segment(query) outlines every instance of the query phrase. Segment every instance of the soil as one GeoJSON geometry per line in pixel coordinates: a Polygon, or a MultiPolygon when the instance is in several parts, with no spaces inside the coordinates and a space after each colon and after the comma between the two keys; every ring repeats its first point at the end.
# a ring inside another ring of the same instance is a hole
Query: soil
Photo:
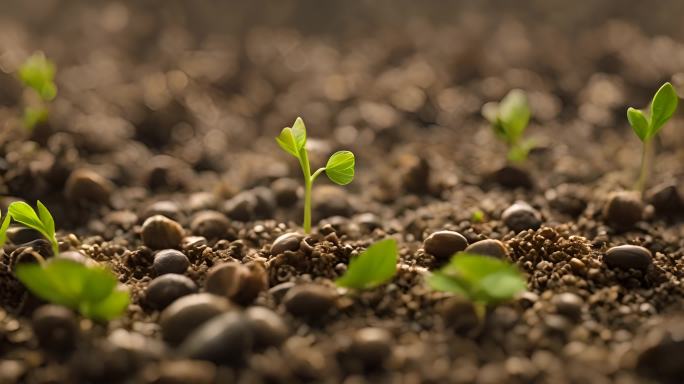
{"type": "Polygon", "coordinates": [[[657,162],[644,203],[623,197],[635,182],[641,145],[626,122],[625,107],[646,105],[659,85],[668,80],[684,95],[684,29],[676,16],[684,5],[674,0],[656,9],[642,2],[455,2],[329,3],[298,1],[216,4],[208,2],[11,1],[0,6],[0,209],[16,200],[43,201],[56,218],[61,256],[107,265],[131,291],[132,302],[124,316],[108,323],[94,322],[34,298],[12,275],[13,262],[36,253],[51,258],[50,250],[34,232],[13,228],[0,260],[0,383],[22,383],[680,383],[684,374],[681,357],[684,352],[682,203],[678,190],[682,174],[682,118],[676,114],[657,139],[657,162]],[[423,250],[423,241],[437,231],[458,231],[469,244],[486,239],[501,240],[507,258],[525,272],[529,290],[508,303],[489,308],[481,321],[467,300],[428,289],[423,277],[446,261],[423,250]],[[299,164],[276,147],[275,135],[299,115],[307,122],[312,167],[323,165],[328,155],[339,149],[353,150],[357,157],[356,179],[347,187],[337,187],[320,177],[313,191],[314,234],[301,232],[302,192],[299,164]],[[538,142],[526,163],[515,169],[504,164],[506,151],[479,113],[484,102],[501,99],[512,87],[527,90],[534,113],[527,135],[538,142]],[[20,123],[21,110],[30,100],[13,73],[33,50],[42,50],[57,63],[59,95],[50,106],[49,122],[28,133],[20,123]],[[362,293],[336,289],[333,281],[345,271],[349,260],[376,240],[393,236],[401,247],[398,273],[390,283],[362,293]],[[611,200],[618,191],[625,200],[611,200]]]}

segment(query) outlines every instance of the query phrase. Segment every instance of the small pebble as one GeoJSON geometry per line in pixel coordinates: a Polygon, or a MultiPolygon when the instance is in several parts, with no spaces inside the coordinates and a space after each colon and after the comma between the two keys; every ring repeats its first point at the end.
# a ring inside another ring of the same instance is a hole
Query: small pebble
{"type": "Polygon", "coordinates": [[[541,226],[542,222],[541,214],[535,209],[527,203],[520,201],[518,201],[505,210],[502,214],[501,218],[505,225],[516,233],[519,232],[530,229],[535,230],[541,226]]]}
{"type": "Polygon", "coordinates": [[[183,237],[183,229],[180,224],[162,215],[155,215],[145,220],[142,226],[142,239],[145,245],[153,249],[178,248],[183,237]]]}
{"type": "Polygon", "coordinates": [[[181,219],[182,215],[180,208],[176,202],[170,201],[165,200],[156,202],[148,206],[144,211],[141,217],[142,219],[146,219],[153,216],[157,215],[161,215],[175,221],[179,221],[181,219]]]}
{"type": "Polygon", "coordinates": [[[484,240],[478,241],[468,246],[465,250],[465,252],[477,254],[482,255],[490,256],[501,259],[505,259],[509,256],[505,246],[501,241],[493,239],[486,239],[484,240]]]}
{"type": "Polygon", "coordinates": [[[236,195],[224,203],[223,210],[230,219],[242,222],[247,222],[254,219],[254,214],[255,208],[258,203],[256,197],[247,190],[236,195]]]}
{"type": "Polygon", "coordinates": [[[643,202],[637,193],[626,191],[621,191],[612,194],[609,199],[603,210],[603,216],[607,223],[618,229],[628,229],[633,227],[636,223],[642,219],[644,208],[643,202]]]}
{"type": "Polygon", "coordinates": [[[170,273],[181,274],[185,273],[190,264],[188,257],[180,251],[173,249],[166,249],[160,251],[155,254],[152,268],[157,276],[170,273]]]}
{"type": "Polygon", "coordinates": [[[531,189],[534,183],[528,171],[518,167],[507,165],[494,172],[491,177],[497,183],[507,188],[518,188],[531,189]]]}
{"type": "Polygon", "coordinates": [[[271,183],[271,189],[273,190],[277,204],[282,207],[290,207],[297,203],[299,199],[299,193],[301,186],[297,180],[290,178],[280,178],[271,183]]]}
{"type": "Polygon", "coordinates": [[[321,185],[313,188],[312,195],[313,205],[312,207],[313,219],[317,221],[334,216],[350,217],[353,212],[353,208],[349,199],[348,191],[340,187],[332,185],[321,185]]]}
{"type": "Polygon", "coordinates": [[[185,276],[177,274],[165,274],[152,280],[146,290],[145,297],[147,304],[153,308],[159,310],[163,309],[180,297],[197,292],[197,286],[192,280],[185,276]]]}
{"type": "Polygon", "coordinates": [[[370,327],[357,330],[352,338],[350,350],[354,355],[362,361],[365,367],[377,367],[382,365],[392,354],[392,336],[387,330],[379,328],[370,327]]]}
{"type": "Polygon", "coordinates": [[[683,205],[682,198],[678,191],[678,186],[674,183],[667,183],[655,187],[650,190],[648,194],[648,200],[659,214],[670,216],[676,215],[682,211],[683,205]]]}
{"type": "Polygon", "coordinates": [[[295,316],[306,317],[317,317],[326,315],[335,305],[336,297],[335,291],[325,286],[314,284],[302,284],[291,288],[286,294],[283,300],[286,309],[295,316]]]}
{"type": "Polygon", "coordinates": [[[633,245],[620,245],[609,249],[604,256],[603,261],[608,267],[622,269],[626,270],[629,269],[645,270],[652,264],[652,255],[650,251],[644,247],[633,245]]]}
{"type": "Polygon", "coordinates": [[[270,250],[272,257],[283,253],[286,251],[296,251],[300,248],[300,244],[304,236],[298,233],[285,233],[274,240],[270,250]]]}
{"type": "Polygon", "coordinates": [[[41,347],[54,352],[65,352],[73,350],[75,346],[79,331],[78,323],[76,317],[72,311],[62,306],[48,304],[40,307],[34,311],[32,318],[32,328],[41,347]]]}
{"type": "Polygon", "coordinates": [[[184,296],[176,300],[163,310],[160,317],[159,322],[162,332],[163,339],[171,345],[176,345],[181,343],[187,336],[191,332],[205,322],[218,315],[227,311],[231,308],[231,304],[227,299],[208,293],[200,293],[184,296]]]}
{"type": "Polygon", "coordinates": [[[457,296],[455,296],[448,299],[440,305],[438,310],[444,322],[445,326],[453,330],[459,334],[465,335],[478,328],[480,321],[478,315],[472,302],[464,298],[457,296]]]}
{"type": "Polygon", "coordinates": [[[558,294],[553,297],[552,302],[555,306],[558,313],[567,317],[573,320],[577,320],[581,318],[583,301],[581,297],[576,294],[568,292],[558,294]]]}
{"type": "Polygon", "coordinates": [[[205,210],[196,214],[190,225],[193,234],[202,236],[208,239],[215,239],[224,237],[229,229],[230,223],[225,215],[217,211],[205,210]]]}
{"type": "Polygon", "coordinates": [[[65,195],[67,199],[73,202],[79,202],[86,201],[101,204],[108,204],[110,196],[114,187],[112,183],[96,172],[85,169],[80,169],[72,172],[68,178],[65,185],[65,195]]]}
{"type": "Polygon", "coordinates": [[[254,336],[254,345],[255,349],[260,350],[273,346],[278,347],[286,340],[290,333],[289,328],[280,315],[273,311],[265,307],[259,306],[254,306],[247,309],[246,314],[250,327],[254,336]]]}
{"type": "Polygon", "coordinates": [[[250,355],[253,345],[253,337],[249,322],[243,313],[236,311],[231,311],[214,317],[189,334],[179,348],[180,355],[193,359],[210,361],[219,364],[236,364],[245,361],[250,355]]]}
{"type": "Polygon", "coordinates": [[[442,260],[447,260],[456,253],[465,250],[468,245],[467,239],[464,236],[457,232],[444,230],[433,233],[426,238],[423,243],[423,247],[426,253],[430,254],[442,260]]]}

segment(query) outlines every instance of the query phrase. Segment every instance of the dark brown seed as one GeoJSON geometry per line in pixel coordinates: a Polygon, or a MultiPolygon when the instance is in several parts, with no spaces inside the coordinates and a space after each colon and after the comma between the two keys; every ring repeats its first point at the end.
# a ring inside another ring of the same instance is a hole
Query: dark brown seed
{"type": "Polygon", "coordinates": [[[583,301],[581,297],[573,293],[567,292],[566,293],[562,293],[555,296],[552,301],[555,306],[558,313],[567,317],[574,320],[577,320],[581,317],[583,301]]]}
{"type": "Polygon", "coordinates": [[[153,249],[158,249],[175,248],[179,247],[183,236],[183,228],[176,222],[162,215],[155,215],[144,221],[142,228],[142,239],[145,245],[153,249]]]}
{"type": "Polygon", "coordinates": [[[444,230],[433,233],[424,240],[423,245],[425,252],[443,260],[448,259],[456,253],[465,250],[468,245],[467,239],[464,236],[457,232],[444,230]]]}
{"type": "Polygon", "coordinates": [[[476,330],[479,324],[479,318],[473,303],[468,300],[457,296],[455,296],[448,299],[440,305],[439,312],[443,320],[446,327],[453,329],[456,333],[465,335],[476,330]]]}
{"type": "Polygon", "coordinates": [[[210,361],[219,364],[236,364],[246,360],[250,355],[253,345],[253,336],[249,323],[244,314],[237,311],[231,311],[219,315],[206,322],[189,335],[179,348],[180,355],[193,359],[210,361]]]}
{"type": "Polygon", "coordinates": [[[508,255],[505,245],[501,241],[493,239],[487,239],[478,241],[468,246],[465,250],[465,252],[477,254],[482,255],[490,256],[501,259],[506,259],[508,255]]]}
{"type": "Polygon", "coordinates": [[[314,284],[302,284],[294,287],[289,290],[283,300],[286,309],[295,316],[306,317],[317,317],[326,315],[335,305],[336,297],[335,291],[325,286],[314,284]]]}
{"type": "Polygon", "coordinates": [[[225,215],[217,211],[205,210],[196,214],[190,225],[193,234],[202,236],[208,239],[212,239],[221,238],[225,236],[229,228],[230,224],[229,220],[227,219],[225,215]]]}
{"type": "Polygon", "coordinates": [[[360,359],[366,367],[377,367],[382,365],[382,363],[391,357],[392,349],[392,336],[387,330],[371,327],[357,330],[352,339],[351,348],[351,353],[356,357],[360,359]]]}
{"type": "Polygon", "coordinates": [[[312,194],[313,204],[312,208],[314,219],[317,221],[334,216],[350,217],[353,212],[353,208],[349,200],[349,197],[347,191],[340,187],[331,185],[322,185],[314,188],[312,194]]]}
{"type": "Polygon", "coordinates": [[[650,251],[644,247],[633,245],[620,245],[609,249],[604,256],[603,261],[608,267],[622,269],[630,269],[645,270],[652,264],[652,255],[650,251]]]}
{"type": "Polygon", "coordinates": [[[166,216],[168,218],[175,221],[181,220],[182,214],[178,204],[172,201],[158,201],[148,206],[144,211],[142,215],[142,219],[146,219],[153,216],[158,215],[166,216]]]}
{"type": "Polygon", "coordinates": [[[286,340],[290,333],[289,328],[280,315],[265,307],[257,306],[252,306],[246,312],[246,316],[249,322],[250,327],[254,336],[254,345],[256,349],[264,349],[273,346],[279,346],[286,340]]]}
{"type": "Polygon", "coordinates": [[[79,330],[76,318],[72,311],[64,307],[55,305],[48,304],[40,307],[33,313],[32,320],[32,327],[40,346],[54,352],[66,352],[72,350],[75,346],[79,330]]]}
{"type": "Polygon", "coordinates": [[[268,281],[266,271],[259,263],[253,262],[244,265],[236,262],[230,262],[217,265],[208,271],[205,283],[205,291],[218,295],[226,297],[238,303],[245,305],[251,303],[258,295],[262,291],[268,289],[268,281]]]}
{"type": "Polygon", "coordinates": [[[165,308],[174,301],[179,298],[196,292],[197,288],[196,284],[186,276],[175,274],[166,274],[156,278],[150,282],[145,293],[145,299],[147,304],[154,309],[161,310],[165,308]]]}
{"type": "Polygon", "coordinates": [[[230,302],[226,299],[209,293],[201,293],[184,296],[176,300],[165,309],[161,314],[159,322],[161,327],[163,337],[165,341],[173,345],[179,344],[195,329],[205,322],[218,315],[229,310],[231,306],[230,302]]]}
{"type": "Polygon", "coordinates": [[[658,213],[663,215],[672,216],[681,212],[683,207],[682,199],[678,191],[678,186],[674,183],[668,183],[654,187],[649,192],[648,199],[658,213]]]}
{"type": "Polygon", "coordinates": [[[80,169],[72,172],[65,184],[65,196],[71,201],[76,202],[87,201],[102,204],[108,204],[113,188],[113,184],[99,174],[93,171],[85,169],[80,169]]]}
{"type": "Polygon", "coordinates": [[[520,188],[531,189],[533,186],[533,182],[529,173],[525,170],[518,167],[508,165],[501,168],[492,174],[492,179],[497,183],[507,188],[520,188]]]}
{"type": "Polygon", "coordinates": [[[153,270],[157,276],[170,273],[181,274],[185,273],[190,264],[188,257],[181,252],[174,249],[167,249],[159,251],[155,254],[153,264],[153,270]]]}
{"type": "Polygon", "coordinates": [[[518,201],[505,210],[502,214],[501,218],[505,225],[516,233],[529,229],[536,230],[541,226],[542,222],[541,214],[535,209],[525,202],[518,201]]]}
{"type": "Polygon", "coordinates": [[[621,191],[612,194],[604,208],[603,213],[604,218],[608,224],[618,229],[628,229],[633,227],[636,223],[642,219],[644,207],[641,199],[637,193],[625,191],[621,191]]]}
{"type": "Polygon", "coordinates": [[[286,251],[295,251],[299,249],[301,241],[304,237],[304,236],[298,233],[285,233],[274,240],[270,251],[272,256],[275,256],[281,254],[286,251]]]}

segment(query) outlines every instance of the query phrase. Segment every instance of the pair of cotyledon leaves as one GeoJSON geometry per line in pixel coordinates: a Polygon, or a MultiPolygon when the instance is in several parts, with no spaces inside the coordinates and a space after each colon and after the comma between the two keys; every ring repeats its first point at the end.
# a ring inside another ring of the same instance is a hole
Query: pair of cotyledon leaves
{"type": "MultiPolygon", "coordinates": [[[[15,273],[17,278],[35,295],[49,302],[71,308],[78,311],[85,316],[97,320],[108,320],[120,316],[126,309],[130,300],[128,291],[118,288],[118,281],[112,272],[101,266],[89,266],[67,259],[53,258],[42,264],[28,264],[24,263],[17,265],[15,273]]],[[[0,226],[0,246],[6,241],[6,232],[11,220],[18,222],[41,233],[52,245],[54,254],[58,255],[58,245],[55,234],[55,222],[49,211],[39,200],[37,206],[37,212],[25,202],[14,202],[9,206],[8,213],[0,226]]]]}
{"type": "Polygon", "coordinates": [[[644,142],[651,140],[659,131],[662,127],[673,115],[678,105],[678,97],[672,85],[667,81],[656,93],[653,98],[650,105],[650,114],[648,117],[643,111],[630,107],[627,111],[627,116],[629,122],[637,136],[644,142]]]}
{"type": "Polygon", "coordinates": [[[54,78],[56,70],[54,63],[47,59],[42,52],[38,52],[29,57],[19,69],[19,78],[25,85],[35,90],[44,101],[49,101],[55,98],[57,94],[57,88],[54,82],[54,78]]]}
{"type": "MultiPolygon", "coordinates": [[[[303,120],[298,117],[292,127],[288,127],[284,128],[276,139],[277,142],[281,148],[302,162],[305,156],[307,135],[305,126],[303,120]]],[[[349,151],[337,151],[329,158],[325,167],[325,172],[331,181],[340,185],[345,185],[350,183],[354,177],[355,158],[353,153],[349,151]]]]}
{"type": "Polygon", "coordinates": [[[489,121],[497,135],[506,142],[510,144],[514,144],[518,143],[528,124],[531,116],[531,111],[524,91],[517,89],[513,89],[499,102],[490,102],[485,104],[482,109],[482,115],[489,121]]]}

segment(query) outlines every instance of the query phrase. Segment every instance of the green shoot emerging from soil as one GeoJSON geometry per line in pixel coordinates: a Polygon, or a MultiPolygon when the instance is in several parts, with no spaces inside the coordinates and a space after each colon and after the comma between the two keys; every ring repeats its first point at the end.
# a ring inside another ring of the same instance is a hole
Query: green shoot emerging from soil
{"type": "MultiPolygon", "coordinates": [[[[8,228],[10,224],[11,217],[8,213],[2,221],[2,224],[0,224],[0,247],[1,247],[5,244],[7,236],[6,233],[8,228]]],[[[0,213],[0,219],[2,216],[1,211],[0,213]]]]}
{"type": "Polygon", "coordinates": [[[27,129],[31,130],[38,124],[47,121],[48,117],[48,112],[46,103],[54,99],[57,94],[57,88],[54,82],[55,71],[56,72],[54,63],[45,57],[42,52],[38,52],[30,56],[19,69],[19,78],[25,86],[34,90],[40,99],[39,105],[25,107],[23,120],[27,129]]]}
{"type": "Polygon", "coordinates": [[[348,269],[344,275],[335,281],[338,286],[362,290],[376,287],[390,280],[396,273],[396,267],[398,258],[397,245],[395,240],[390,238],[376,242],[358,256],[354,258],[350,261],[348,269]]]}
{"type": "Polygon", "coordinates": [[[98,266],[88,266],[71,260],[54,258],[41,264],[21,264],[17,266],[16,277],[36,296],[52,303],[68,307],[78,311],[84,316],[95,320],[106,321],[120,316],[126,309],[130,300],[128,291],[117,288],[118,282],[114,274],[105,268],[98,266]]]}
{"type": "Polygon", "coordinates": [[[305,186],[304,217],[303,229],[308,234],[311,230],[311,194],[313,182],[321,173],[325,172],[330,180],[339,185],[345,185],[351,183],[354,177],[355,158],[353,153],[349,151],[339,151],[330,156],[325,167],[320,168],[312,174],[307,152],[306,147],[307,135],[305,125],[302,119],[298,117],[292,127],[283,128],[276,140],[280,147],[285,151],[298,159],[303,173],[305,186]]]}
{"type": "Polygon", "coordinates": [[[648,115],[641,110],[629,107],[627,111],[627,118],[634,131],[642,142],[642,153],[639,177],[635,188],[643,195],[647,184],[650,173],[653,154],[653,145],[652,141],[662,127],[673,115],[678,105],[678,96],[670,82],[665,82],[656,93],[653,98],[650,105],[650,115],[648,115]]]}
{"type": "Polygon", "coordinates": [[[510,300],[517,294],[526,289],[526,284],[525,280],[516,267],[504,261],[488,256],[460,252],[453,256],[449,263],[438,271],[431,274],[427,280],[432,289],[461,295],[473,302],[479,314],[483,315],[486,306],[510,300]]]}
{"type": "Polygon", "coordinates": [[[8,215],[15,221],[20,223],[41,233],[51,244],[55,256],[59,253],[59,248],[55,233],[55,225],[53,217],[45,206],[39,201],[37,201],[38,213],[31,206],[24,202],[14,202],[10,204],[8,211],[8,215]]]}
{"type": "Polygon", "coordinates": [[[507,158],[509,162],[516,163],[521,163],[527,158],[529,151],[535,146],[532,140],[523,140],[522,136],[528,124],[531,114],[526,95],[523,90],[515,89],[509,92],[499,103],[495,102],[490,102],[485,104],[482,109],[482,114],[490,123],[497,137],[504,141],[508,147],[508,151],[507,158]]]}

